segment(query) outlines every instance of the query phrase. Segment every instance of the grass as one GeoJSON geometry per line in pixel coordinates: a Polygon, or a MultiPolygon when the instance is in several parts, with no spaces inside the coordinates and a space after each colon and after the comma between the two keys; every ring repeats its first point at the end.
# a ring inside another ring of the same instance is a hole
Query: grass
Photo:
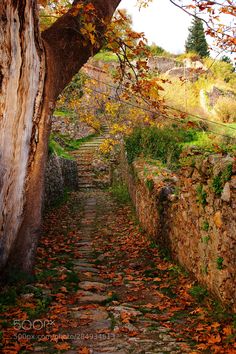
{"type": "Polygon", "coordinates": [[[72,111],[65,109],[62,110],[62,109],[58,110],[55,110],[53,114],[54,116],[59,117],[66,117],[71,116],[69,117],[74,117],[74,111],[72,111]]]}
{"type": "Polygon", "coordinates": [[[207,150],[212,151],[213,147],[213,142],[208,132],[196,132],[194,139],[192,141],[183,143],[183,147],[193,146],[193,145],[207,151],[207,150]]]}
{"type": "Polygon", "coordinates": [[[76,150],[80,148],[81,144],[88,142],[93,139],[93,138],[97,136],[96,134],[92,134],[88,136],[78,139],[71,139],[65,136],[63,136],[61,135],[60,137],[63,141],[64,146],[66,151],[72,151],[76,150]]]}
{"type": "Polygon", "coordinates": [[[37,299],[37,303],[36,308],[32,309],[30,308],[26,308],[26,311],[30,319],[36,319],[47,311],[49,306],[50,305],[52,301],[52,297],[48,296],[44,296],[43,298],[39,299],[37,299]]]}
{"type": "Polygon", "coordinates": [[[206,289],[199,285],[197,285],[193,286],[189,291],[189,294],[195,298],[199,303],[204,301],[204,300],[208,295],[208,291],[206,289]]]}
{"type": "Polygon", "coordinates": [[[65,187],[62,195],[57,198],[52,202],[51,203],[46,209],[45,207],[45,213],[47,213],[51,211],[52,209],[56,209],[58,208],[67,202],[69,198],[70,189],[66,187],[65,187]]]}
{"type": "Polygon", "coordinates": [[[49,147],[49,154],[51,155],[55,155],[66,159],[73,160],[74,158],[70,156],[66,150],[56,141],[51,137],[50,136],[49,147]]]}
{"type": "Polygon", "coordinates": [[[78,139],[72,139],[67,136],[60,134],[51,134],[49,142],[49,154],[53,154],[60,157],[71,160],[75,159],[68,153],[79,149],[81,145],[82,144],[89,141],[94,138],[97,134],[92,134],[86,137],[85,137],[78,139]]]}
{"type": "Polygon", "coordinates": [[[113,197],[118,203],[122,204],[126,204],[130,203],[130,197],[129,193],[128,188],[125,184],[121,183],[114,183],[109,189],[113,197]]]}
{"type": "Polygon", "coordinates": [[[10,287],[0,294],[0,307],[1,311],[9,306],[12,306],[16,304],[17,294],[16,289],[14,287],[10,287]]]}
{"type": "Polygon", "coordinates": [[[118,62],[118,58],[117,55],[112,52],[108,51],[100,51],[100,52],[96,54],[93,58],[94,59],[98,61],[99,60],[106,62],[118,62]]]}

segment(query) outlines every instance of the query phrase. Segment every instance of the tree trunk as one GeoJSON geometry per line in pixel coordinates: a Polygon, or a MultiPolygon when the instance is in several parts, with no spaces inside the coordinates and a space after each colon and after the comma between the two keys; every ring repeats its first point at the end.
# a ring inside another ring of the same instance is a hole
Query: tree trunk
{"type": "MultiPolygon", "coordinates": [[[[0,223],[0,269],[14,269],[25,272],[31,271],[40,228],[44,181],[44,175],[47,158],[47,149],[50,130],[50,117],[54,107],[57,96],[70,81],[72,77],[88,59],[91,55],[91,45],[82,44],[81,36],[75,16],[71,10],[63,16],[46,31],[42,35],[42,41],[38,27],[37,5],[35,0],[2,0],[0,6],[0,46],[1,50],[0,65],[0,223]]],[[[92,0],[100,19],[109,21],[120,0],[92,0]]],[[[105,27],[98,24],[101,44],[105,27]]],[[[98,46],[95,51],[99,50],[98,46]]]]}

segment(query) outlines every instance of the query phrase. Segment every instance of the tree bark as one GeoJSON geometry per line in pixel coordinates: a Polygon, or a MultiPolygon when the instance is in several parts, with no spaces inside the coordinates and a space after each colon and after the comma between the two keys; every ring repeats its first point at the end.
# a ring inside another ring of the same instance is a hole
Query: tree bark
{"type": "MultiPolygon", "coordinates": [[[[58,20],[40,36],[38,25],[37,5],[35,0],[2,0],[0,7],[0,47],[1,51],[0,64],[0,205],[0,269],[16,269],[27,273],[31,271],[40,228],[44,183],[44,176],[47,157],[48,138],[50,131],[50,117],[54,107],[57,96],[69,82],[91,55],[98,51],[102,44],[105,27],[98,20],[97,27],[99,34],[99,44],[93,52],[90,44],[83,45],[77,16],[72,15],[73,8],[58,20]]],[[[120,0],[92,0],[99,20],[104,20],[105,25],[109,22],[120,0]]]]}

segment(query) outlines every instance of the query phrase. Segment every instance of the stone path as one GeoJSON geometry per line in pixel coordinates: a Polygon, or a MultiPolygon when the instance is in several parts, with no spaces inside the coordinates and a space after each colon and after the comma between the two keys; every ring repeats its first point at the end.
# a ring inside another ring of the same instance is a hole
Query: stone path
{"type": "MultiPolygon", "coordinates": [[[[81,182],[79,191],[71,193],[70,197],[66,203],[45,216],[43,234],[38,249],[35,270],[36,282],[17,289],[18,298],[4,313],[0,312],[0,319],[4,319],[4,324],[0,324],[0,336],[3,343],[0,350],[3,354],[30,353],[44,354],[48,353],[85,354],[143,354],[210,353],[235,354],[232,329],[227,322],[227,317],[222,317],[222,323],[211,312],[210,302],[206,303],[207,308],[202,307],[188,292],[195,283],[181,268],[160,254],[156,246],[141,229],[135,218],[132,206],[118,203],[107,190],[95,189],[94,176],[87,184],[81,182]],[[11,323],[17,320],[17,326],[11,323]]],[[[96,139],[94,144],[84,145],[81,151],[95,151],[101,142],[96,139]]]]}
{"type": "MultiPolygon", "coordinates": [[[[169,327],[168,322],[160,323],[157,313],[159,313],[158,306],[162,302],[160,297],[154,298],[150,287],[154,282],[147,282],[148,277],[140,280],[140,273],[138,278],[137,269],[143,266],[140,260],[131,258],[129,266],[127,264],[127,254],[122,263],[121,253],[115,260],[112,253],[108,253],[111,246],[109,238],[114,236],[114,231],[127,234],[127,223],[132,224],[130,207],[125,209],[125,217],[123,208],[116,205],[107,192],[97,191],[80,192],[73,195],[73,204],[69,203],[68,208],[74,210],[72,218],[79,220],[78,239],[74,246],[76,249],[77,259],[69,258],[72,263],[71,271],[79,276],[78,289],[73,295],[74,299],[72,306],[70,297],[64,296],[66,309],[65,316],[72,325],[63,330],[63,325],[58,324],[59,333],[69,336],[71,340],[66,340],[71,349],[64,352],[68,354],[74,354],[80,352],[97,354],[101,353],[114,354],[137,353],[188,353],[192,350],[185,341],[177,336],[169,327]],[[142,293],[143,286],[146,281],[146,288],[142,293]],[[127,272],[131,266],[131,273],[127,272]],[[142,286],[138,289],[139,282],[142,286]]],[[[42,354],[50,351],[49,347],[36,344],[34,352],[42,354]]],[[[67,230],[67,215],[62,220],[60,212],[60,218],[56,220],[59,229],[63,224],[67,230]]],[[[125,250],[124,245],[120,245],[121,249],[125,250]]]]}

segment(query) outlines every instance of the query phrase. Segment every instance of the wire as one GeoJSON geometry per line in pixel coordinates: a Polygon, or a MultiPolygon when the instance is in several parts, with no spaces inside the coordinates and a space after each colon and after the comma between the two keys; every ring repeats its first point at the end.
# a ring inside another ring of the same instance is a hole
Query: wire
{"type": "MultiPolygon", "coordinates": [[[[176,111],[180,113],[183,113],[189,115],[194,118],[213,124],[220,126],[224,128],[227,127],[222,123],[213,121],[191,113],[178,109],[168,105],[164,105],[168,108],[176,111]]],[[[88,75],[87,75],[90,79],[96,81],[105,85],[112,88],[116,89],[119,88],[115,86],[108,83],[94,78],[88,75]]],[[[236,128],[229,126],[226,128],[236,131],[236,128]]],[[[142,109],[146,110],[148,109],[144,108],[142,109]]],[[[152,111],[152,113],[157,113],[153,111],[152,111]]],[[[124,100],[123,103],[126,103],[124,100]]],[[[124,88],[124,85],[120,85],[123,86],[124,88]]],[[[96,68],[95,66],[94,68],[96,68]]],[[[109,94],[108,96],[110,96],[109,94]]]]}
{"type": "MultiPolygon", "coordinates": [[[[167,119],[172,120],[176,122],[180,120],[177,118],[171,117],[162,113],[158,113],[147,108],[142,107],[132,103],[121,100],[121,99],[111,95],[103,91],[101,91],[94,89],[85,85],[84,87],[86,87],[92,91],[105,96],[113,99],[122,103],[139,109],[153,114],[157,115],[157,114],[167,119]]],[[[209,129],[208,128],[208,132],[210,132],[216,135],[217,135],[234,140],[236,141],[236,137],[224,134],[219,133],[209,129]]]]}

